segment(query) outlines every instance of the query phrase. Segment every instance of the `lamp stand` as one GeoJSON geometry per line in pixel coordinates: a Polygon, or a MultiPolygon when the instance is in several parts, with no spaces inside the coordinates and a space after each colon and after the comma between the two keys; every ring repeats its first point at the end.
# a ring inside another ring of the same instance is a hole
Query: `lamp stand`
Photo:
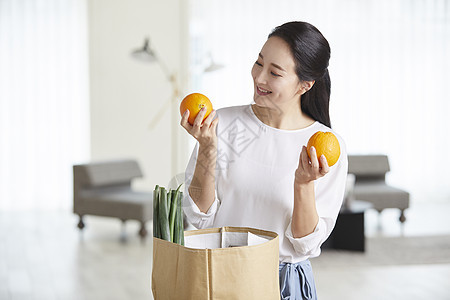
{"type": "Polygon", "coordinates": [[[176,126],[179,122],[180,116],[178,112],[178,108],[179,88],[177,82],[176,74],[172,73],[169,77],[169,81],[171,82],[172,88],[171,112],[171,167],[172,177],[176,175],[178,170],[177,171],[178,165],[178,131],[176,126]]]}

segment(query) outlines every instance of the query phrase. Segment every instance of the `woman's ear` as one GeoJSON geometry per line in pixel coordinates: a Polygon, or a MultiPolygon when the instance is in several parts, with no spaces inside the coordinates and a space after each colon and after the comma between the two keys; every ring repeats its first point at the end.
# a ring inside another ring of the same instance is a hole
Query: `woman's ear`
{"type": "Polygon", "coordinates": [[[316,81],[302,81],[300,87],[299,93],[302,95],[308,91],[312,88],[315,82],[316,81]]]}

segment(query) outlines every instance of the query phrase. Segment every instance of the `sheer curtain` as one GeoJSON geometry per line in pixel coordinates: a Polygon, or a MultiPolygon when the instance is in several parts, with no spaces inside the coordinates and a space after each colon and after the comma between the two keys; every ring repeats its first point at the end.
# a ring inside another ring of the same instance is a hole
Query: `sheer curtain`
{"type": "Polygon", "coordinates": [[[71,208],[72,182],[71,167],[73,163],[87,159],[89,154],[89,124],[87,36],[87,15],[86,0],[42,0],[38,1],[22,0],[0,0],[0,210],[47,209],[67,209],[71,208]]]}
{"type": "Polygon", "coordinates": [[[399,1],[379,0],[356,1],[352,0],[333,1],[329,0],[314,1],[294,0],[273,1],[229,0],[190,0],[191,6],[190,34],[192,41],[190,55],[192,65],[207,51],[211,51],[216,60],[226,64],[226,70],[206,76],[194,75],[192,83],[193,88],[209,94],[217,107],[243,104],[252,102],[252,82],[250,70],[268,34],[272,28],[285,22],[295,20],[307,21],[317,26],[329,41],[332,49],[332,58],[330,62],[330,73],[332,81],[331,116],[333,128],[345,138],[349,154],[384,153],[390,157],[391,169],[387,179],[390,183],[409,190],[412,194],[413,199],[450,201],[450,187],[446,170],[450,170],[450,161],[447,157],[450,146],[449,132],[450,128],[450,93],[448,87],[450,80],[450,3],[445,0],[403,0],[399,1]]]}

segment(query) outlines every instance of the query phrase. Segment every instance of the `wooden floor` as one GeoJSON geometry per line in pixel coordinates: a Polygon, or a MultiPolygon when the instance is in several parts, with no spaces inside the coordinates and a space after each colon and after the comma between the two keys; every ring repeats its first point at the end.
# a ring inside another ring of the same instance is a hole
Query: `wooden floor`
{"type": "MultiPolygon", "coordinates": [[[[86,226],[84,234],[80,234],[76,228],[77,218],[69,212],[0,212],[0,300],[25,299],[61,300],[78,299],[112,300],[117,299],[152,299],[150,286],[152,246],[151,239],[142,244],[137,234],[139,227],[136,222],[128,222],[124,230],[119,220],[97,217],[86,217],[86,226]]],[[[321,268],[314,269],[315,278],[320,299],[400,299],[450,299],[450,263],[429,265],[388,266],[343,269],[321,268]]],[[[379,220],[376,212],[370,211],[366,213],[366,232],[368,236],[385,235],[389,236],[437,234],[450,233],[450,203],[420,203],[411,207],[407,214],[408,219],[403,230],[397,223],[397,211],[385,211],[379,220]],[[378,220],[382,226],[380,230],[378,220]]]]}

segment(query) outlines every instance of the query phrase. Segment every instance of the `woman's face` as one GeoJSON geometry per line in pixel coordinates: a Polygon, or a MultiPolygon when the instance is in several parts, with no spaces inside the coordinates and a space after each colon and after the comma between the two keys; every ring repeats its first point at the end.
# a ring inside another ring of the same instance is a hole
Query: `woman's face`
{"type": "Polygon", "coordinates": [[[269,108],[281,109],[294,103],[299,103],[300,97],[302,93],[302,88],[298,77],[295,72],[295,62],[288,45],[285,41],[278,37],[270,37],[266,42],[260,52],[251,72],[254,83],[254,100],[257,105],[269,108]]]}

